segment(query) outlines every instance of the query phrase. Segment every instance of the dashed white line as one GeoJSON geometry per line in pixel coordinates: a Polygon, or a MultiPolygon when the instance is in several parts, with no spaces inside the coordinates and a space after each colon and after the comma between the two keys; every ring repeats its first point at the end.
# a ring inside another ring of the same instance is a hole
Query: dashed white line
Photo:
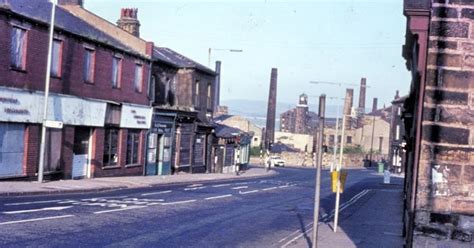
{"type": "Polygon", "coordinates": [[[231,188],[236,190],[239,189],[245,189],[249,187],[247,186],[237,186],[239,187],[235,187],[231,188]]]}
{"type": "Polygon", "coordinates": [[[259,192],[259,190],[253,190],[249,191],[239,191],[240,194],[247,194],[259,192]]]}
{"type": "Polygon", "coordinates": [[[220,184],[216,185],[211,186],[213,187],[222,187],[229,186],[232,184],[220,184]]]}
{"type": "Polygon", "coordinates": [[[204,185],[202,184],[194,184],[187,186],[188,187],[199,187],[204,185]]]}
{"type": "Polygon", "coordinates": [[[182,204],[194,202],[198,201],[194,199],[192,199],[194,200],[178,201],[174,202],[170,202],[160,203],[160,205],[171,205],[182,204]]]}
{"type": "Polygon", "coordinates": [[[122,211],[130,210],[135,209],[146,208],[146,206],[134,206],[130,207],[122,208],[118,209],[106,210],[101,211],[93,212],[95,214],[100,214],[113,212],[122,211]]]}
{"type": "Polygon", "coordinates": [[[277,187],[269,187],[271,188],[265,188],[261,190],[266,191],[277,189],[277,187]]]}
{"type": "Polygon", "coordinates": [[[61,216],[46,217],[42,218],[29,219],[14,221],[4,222],[0,223],[0,225],[6,225],[10,224],[23,223],[39,221],[47,220],[58,219],[65,218],[74,217],[74,215],[63,215],[61,216]]]}
{"type": "Polygon", "coordinates": [[[203,189],[207,187],[205,186],[200,186],[202,187],[197,187],[187,188],[183,189],[186,191],[193,190],[203,189]]]}
{"type": "Polygon", "coordinates": [[[170,193],[173,191],[171,190],[166,190],[168,191],[163,191],[153,192],[141,194],[143,196],[147,196],[152,195],[163,194],[170,193]]]}
{"type": "Polygon", "coordinates": [[[285,185],[281,186],[278,186],[278,188],[286,188],[291,186],[289,185],[285,185]]]}
{"type": "Polygon", "coordinates": [[[210,197],[205,198],[205,200],[219,199],[222,198],[231,197],[232,195],[233,194],[228,194],[226,195],[222,195],[218,196],[210,197]]]}
{"type": "Polygon", "coordinates": [[[63,201],[65,200],[47,200],[45,201],[37,201],[27,202],[11,203],[7,203],[3,205],[8,206],[26,205],[33,204],[47,203],[51,203],[63,201]]]}
{"type": "Polygon", "coordinates": [[[35,209],[21,210],[11,211],[1,212],[4,214],[14,214],[29,213],[33,212],[48,211],[58,211],[70,208],[73,206],[66,206],[64,207],[53,207],[45,208],[35,209]]]}

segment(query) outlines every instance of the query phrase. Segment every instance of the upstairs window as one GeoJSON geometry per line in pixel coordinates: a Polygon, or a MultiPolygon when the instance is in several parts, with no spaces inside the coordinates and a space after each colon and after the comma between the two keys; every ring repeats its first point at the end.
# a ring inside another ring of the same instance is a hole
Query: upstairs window
{"type": "Polygon", "coordinates": [[[51,76],[60,77],[61,75],[62,55],[62,41],[60,40],[55,40],[57,39],[53,40],[52,48],[51,61],[51,76]]]}
{"type": "Polygon", "coordinates": [[[14,27],[12,28],[11,39],[11,66],[16,69],[25,70],[26,66],[26,58],[27,36],[27,31],[24,29],[18,27],[14,27]]]}
{"type": "Polygon", "coordinates": [[[136,91],[141,93],[142,92],[143,76],[143,65],[141,64],[136,64],[135,67],[135,74],[134,83],[134,87],[136,91]]]}
{"type": "Polygon", "coordinates": [[[84,74],[83,72],[84,81],[88,83],[92,83],[94,82],[94,78],[95,58],[95,51],[92,49],[87,48],[85,49],[84,58],[84,74]]]}
{"type": "Polygon", "coordinates": [[[207,86],[207,108],[212,108],[212,92],[211,83],[208,83],[207,86]]]}
{"type": "Polygon", "coordinates": [[[200,82],[199,80],[196,80],[195,84],[195,88],[194,101],[196,107],[200,107],[199,94],[200,86],[199,88],[200,82]]]}
{"type": "Polygon", "coordinates": [[[113,57],[112,66],[112,87],[115,88],[120,88],[121,84],[121,80],[122,64],[122,58],[115,56],[113,57]]]}

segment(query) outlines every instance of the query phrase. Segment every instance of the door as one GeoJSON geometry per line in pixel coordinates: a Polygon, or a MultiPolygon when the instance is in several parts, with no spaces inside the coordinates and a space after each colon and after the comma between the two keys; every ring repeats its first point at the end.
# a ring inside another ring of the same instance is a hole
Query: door
{"type": "Polygon", "coordinates": [[[0,177],[20,176],[23,175],[23,168],[24,146],[24,133],[25,127],[23,124],[5,123],[0,123],[0,177]]]}
{"type": "Polygon", "coordinates": [[[147,153],[146,151],[147,156],[147,160],[145,173],[147,176],[156,175],[157,175],[158,171],[157,159],[158,145],[158,134],[156,133],[151,133],[148,135],[147,146],[147,153]]]}
{"type": "Polygon", "coordinates": [[[89,164],[89,145],[91,134],[90,128],[78,127],[75,130],[73,150],[73,159],[72,178],[84,178],[86,177],[89,164]]]}

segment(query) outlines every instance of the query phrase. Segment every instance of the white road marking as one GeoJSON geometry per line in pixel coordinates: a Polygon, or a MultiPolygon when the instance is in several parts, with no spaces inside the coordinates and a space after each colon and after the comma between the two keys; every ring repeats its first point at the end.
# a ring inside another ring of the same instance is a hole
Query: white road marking
{"type": "Polygon", "coordinates": [[[25,202],[13,203],[9,203],[3,204],[6,206],[10,206],[25,205],[34,204],[47,203],[51,203],[65,201],[63,200],[49,200],[45,201],[39,201],[25,202]]]}
{"type": "Polygon", "coordinates": [[[202,187],[197,187],[187,188],[183,189],[186,191],[193,190],[203,189],[207,187],[205,186],[200,186],[202,187]]]}
{"type": "Polygon", "coordinates": [[[229,186],[232,184],[220,184],[216,185],[211,186],[213,187],[222,187],[229,186]]]}
{"type": "Polygon", "coordinates": [[[251,183],[249,182],[241,182],[237,183],[234,184],[238,185],[243,185],[251,183]]]}
{"type": "Polygon", "coordinates": [[[123,211],[135,209],[145,208],[148,206],[133,206],[129,207],[123,208],[118,209],[106,210],[94,212],[94,214],[100,214],[112,212],[123,211]]]}
{"type": "Polygon", "coordinates": [[[276,187],[269,187],[271,188],[267,188],[261,189],[264,191],[273,190],[278,188],[276,187]]]}
{"type": "Polygon", "coordinates": [[[166,190],[168,191],[163,191],[153,192],[141,194],[143,196],[153,195],[162,194],[170,193],[173,191],[171,190],[166,190]]]}
{"type": "Polygon", "coordinates": [[[199,187],[204,185],[202,184],[193,184],[191,185],[186,186],[188,187],[199,187]]]}
{"type": "Polygon", "coordinates": [[[174,202],[170,202],[160,203],[160,205],[169,205],[182,204],[194,202],[198,201],[194,199],[192,200],[180,201],[174,202]]]}
{"type": "MultiPolygon", "coordinates": [[[[340,208],[339,212],[342,212],[344,209],[353,204],[359,199],[369,192],[371,190],[366,189],[354,196],[348,201],[344,203],[340,206],[340,208]]],[[[288,246],[288,245],[297,240],[303,236],[311,231],[312,231],[313,227],[311,227],[303,233],[295,237],[280,247],[284,248],[288,246]]],[[[332,210],[330,215],[326,215],[321,218],[331,219],[334,214],[335,210],[332,210]]],[[[301,230],[297,230],[296,233],[294,232],[281,240],[279,241],[282,242],[290,237],[300,231],[301,230]]],[[[313,223],[310,224],[313,225],[313,223]]]]}
{"type": "Polygon", "coordinates": [[[240,194],[247,194],[259,192],[259,190],[253,190],[249,191],[239,191],[240,194]]]}
{"type": "Polygon", "coordinates": [[[281,186],[278,186],[278,188],[286,188],[291,186],[289,185],[285,185],[281,186]]]}
{"type": "Polygon", "coordinates": [[[118,198],[118,199],[122,198],[126,198],[129,196],[110,196],[108,197],[102,197],[92,198],[80,199],[83,201],[95,201],[99,200],[112,199],[118,198]]]}
{"type": "Polygon", "coordinates": [[[74,215],[63,215],[61,216],[46,217],[42,218],[29,219],[14,221],[12,221],[0,223],[0,225],[6,225],[11,224],[22,223],[38,221],[46,220],[57,219],[72,217],[74,217],[74,215]]]}
{"type": "Polygon", "coordinates": [[[240,189],[245,189],[249,187],[247,186],[237,186],[239,187],[234,187],[231,189],[237,189],[235,190],[240,189]]]}
{"type": "MultiPolygon", "coordinates": [[[[290,237],[298,233],[299,231],[300,233],[300,229],[297,230],[293,232],[289,235],[285,237],[280,240],[279,239],[279,243],[283,242],[284,241],[290,237]]],[[[304,227],[305,229],[308,228],[308,227],[313,225],[313,223],[311,223],[309,224],[304,227]]]]}
{"type": "Polygon", "coordinates": [[[75,203],[78,201],[72,200],[67,200],[58,202],[56,203],[60,204],[64,204],[75,203]]]}
{"type": "Polygon", "coordinates": [[[48,211],[59,211],[73,207],[71,206],[65,206],[63,207],[53,207],[45,208],[35,209],[23,210],[9,211],[3,212],[1,213],[8,214],[14,214],[29,213],[33,212],[48,211]]]}
{"type": "Polygon", "coordinates": [[[205,200],[219,199],[222,198],[231,197],[232,195],[233,194],[228,194],[226,195],[222,195],[218,196],[210,197],[205,198],[205,200]]]}

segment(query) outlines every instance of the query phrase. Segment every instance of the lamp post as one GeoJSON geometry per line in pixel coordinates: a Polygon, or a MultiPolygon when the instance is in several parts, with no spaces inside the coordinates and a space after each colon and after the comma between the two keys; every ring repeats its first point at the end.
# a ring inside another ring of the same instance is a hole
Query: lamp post
{"type": "Polygon", "coordinates": [[[42,129],[41,133],[40,150],[40,154],[38,170],[38,182],[41,183],[43,182],[44,168],[45,148],[46,130],[46,125],[48,108],[49,88],[50,84],[51,62],[51,57],[53,41],[54,30],[55,16],[55,12],[57,0],[51,0],[51,14],[50,21],[49,38],[47,58],[45,81],[44,103],[43,108],[42,129]]]}
{"type": "Polygon", "coordinates": [[[211,52],[214,51],[220,51],[237,52],[243,52],[243,49],[230,49],[214,48],[208,48],[208,67],[212,66],[211,65],[211,52]]]}

